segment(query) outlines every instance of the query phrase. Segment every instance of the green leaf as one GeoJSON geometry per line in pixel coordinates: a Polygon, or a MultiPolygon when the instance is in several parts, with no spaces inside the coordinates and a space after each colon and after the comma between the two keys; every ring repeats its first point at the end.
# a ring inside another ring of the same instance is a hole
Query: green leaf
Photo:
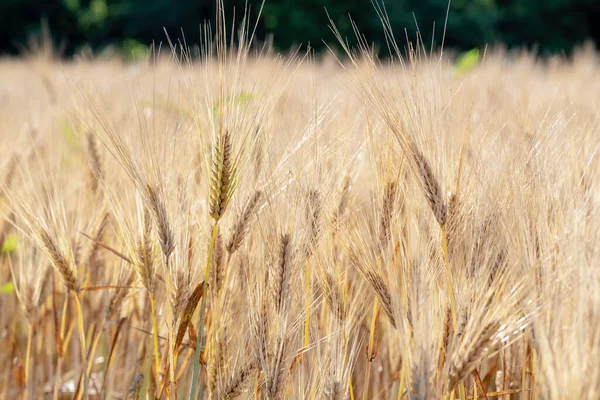
{"type": "Polygon", "coordinates": [[[75,13],[79,11],[81,7],[80,0],[63,0],[63,3],[68,10],[75,13]]]}
{"type": "Polygon", "coordinates": [[[2,244],[1,252],[3,256],[11,253],[15,251],[17,248],[18,243],[19,239],[17,234],[12,233],[7,236],[2,244]]]}
{"type": "Polygon", "coordinates": [[[121,46],[124,54],[129,60],[134,61],[138,61],[143,60],[146,58],[148,51],[148,47],[142,43],[134,39],[128,38],[123,41],[121,46]]]}
{"type": "Polygon", "coordinates": [[[64,120],[60,122],[59,130],[61,134],[65,140],[72,149],[79,149],[79,144],[77,140],[77,133],[75,130],[67,121],[64,120]]]}
{"type": "Polygon", "coordinates": [[[0,294],[9,294],[14,292],[15,290],[15,288],[13,282],[10,282],[0,285],[0,294]]]}
{"type": "MultiPolygon", "coordinates": [[[[243,91],[238,94],[232,97],[228,97],[226,100],[227,102],[232,100],[233,104],[241,106],[246,106],[256,98],[255,93],[243,91]]],[[[217,113],[219,111],[221,104],[218,100],[213,106],[213,113],[217,113]]]]}
{"type": "Polygon", "coordinates": [[[157,95],[156,99],[152,100],[143,100],[139,102],[140,106],[144,108],[149,108],[155,110],[161,110],[167,113],[175,113],[191,120],[193,120],[195,116],[192,112],[179,105],[169,103],[168,99],[162,96],[157,95]]]}
{"type": "Polygon", "coordinates": [[[479,60],[479,49],[475,48],[468,51],[460,56],[457,60],[455,70],[458,75],[466,73],[474,68],[478,64],[479,60]]]}

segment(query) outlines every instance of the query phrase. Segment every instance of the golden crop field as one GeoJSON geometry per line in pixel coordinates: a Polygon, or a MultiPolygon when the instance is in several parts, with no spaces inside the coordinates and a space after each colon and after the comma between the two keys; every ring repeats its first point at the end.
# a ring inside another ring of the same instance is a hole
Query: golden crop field
{"type": "Polygon", "coordinates": [[[230,398],[267,399],[600,399],[600,234],[599,149],[600,69],[596,53],[582,50],[569,59],[538,59],[528,54],[489,51],[466,68],[449,55],[425,52],[420,44],[409,47],[408,56],[377,60],[364,44],[342,56],[279,55],[243,42],[227,50],[221,35],[197,57],[180,49],[151,53],[148,60],[128,63],[115,59],[83,57],[66,62],[40,50],[24,58],[0,60],[0,399],[230,398]]]}

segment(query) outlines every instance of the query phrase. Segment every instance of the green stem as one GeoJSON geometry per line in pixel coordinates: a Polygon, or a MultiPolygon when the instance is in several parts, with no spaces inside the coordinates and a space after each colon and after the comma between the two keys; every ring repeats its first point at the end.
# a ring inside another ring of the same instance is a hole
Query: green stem
{"type": "MultiPolygon", "coordinates": [[[[201,347],[204,317],[205,305],[207,296],[206,291],[207,282],[209,277],[210,266],[212,261],[212,256],[217,234],[218,221],[215,221],[213,228],[205,272],[203,287],[203,292],[200,310],[200,319],[197,328],[197,340],[194,359],[192,380],[189,399],[194,399],[199,374],[199,370],[201,347]]],[[[196,398],[202,399],[203,389],[202,381],[200,380],[198,397],[196,398]]]]}

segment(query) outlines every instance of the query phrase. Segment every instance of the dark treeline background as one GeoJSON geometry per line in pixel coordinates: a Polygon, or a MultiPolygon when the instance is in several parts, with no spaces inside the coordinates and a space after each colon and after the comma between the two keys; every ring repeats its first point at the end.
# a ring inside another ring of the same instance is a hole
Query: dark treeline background
{"type": "MultiPolygon", "coordinates": [[[[164,27],[172,36],[179,37],[182,29],[189,43],[197,43],[200,37],[199,26],[205,21],[214,21],[216,0],[0,0],[0,53],[18,54],[31,38],[39,35],[45,23],[48,27],[54,42],[62,44],[63,54],[69,56],[88,46],[97,52],[109,48],[129,53],[136,48],[165,40],[164,27]]],[[[591,38],[596,44],[600,38],[600,0],[451,0],[445,46],[462,50],[503,43],[510,47],[536,49],[540,54],[557,53],[568,53],[576,46],[591,38]]],[[[384,48],[384,36],[380,21],[370,0],[266,0],[258,28],[258,38],[264,38],[271,33],[276,48],[284,51],[302,43],[321,51],[324,47],[323,40],[333,45],[336,41],[330,31],[326,9],[342,34],[350,38],[354,37],[348,15],[354,20],[368,40],[384,48]]],[[[435,22],[435,44],[440,45],[448,0],[387,0],[384,5],[397,37],[404,43],[404,28],[414,40],[416,19],[426,43],[430,43],[435,22]]],[[[225,0],[227,15],[231,17],[235,8],[238,18],[243,12],[245,0],[225,0]]],[[[254,19],[260,4],[260,0],[248,0],[254,19]]]]}

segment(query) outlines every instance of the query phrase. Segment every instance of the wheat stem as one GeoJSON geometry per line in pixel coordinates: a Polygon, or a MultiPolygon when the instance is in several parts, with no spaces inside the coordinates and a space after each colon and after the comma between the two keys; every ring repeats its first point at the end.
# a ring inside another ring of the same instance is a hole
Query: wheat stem
{"type": "Polygon", "coordinates": [[[522,351],[523,357],[522,356],[521,384],[521,389],[523,390],[520,395],[521,400],[525,400],[527,399],[527,395],[525,391],[526,387],[526,381],[527,359],[527,344],[525,336],[523,336],[522,341],[522,351]]]}
{"type": "Polygon", "coordinates": [[[459,396],[460,400],[466,400],[466,396],[465,387],[464,383],[460,383],[459,386],[459,396]]]}
{"type": "Polygon", "coordinates": [[[180,368],[176,375],[176,379],[174,380],[178,381],[181,379],[187,368],[187,366],[191,357],[193,353],[188,351],[185,358],[184,359],[180,368]]]}
{"type": "Polygon", "coordinates": [[[87,369],[86,372],[88,376],[91,372],[91,370],[93,366],[93,362],[96,349],[105,326],[105,322],[103,322],[95,337],[92,342],[92,346],[90,350],[90,353],[87,365],[87,369]]]}
{"type": "Polygon", "coordinates": [[[530,398],[531,400],[535,400],[535,392],[536,374],[537,354],[537,350],[534,348],[532,351],[532,365],[530,394],[530,398]]]}
{"type": "Polygon", "coordinates": [[[309,345],[310,316],[311,308],[311,277],[312,277],[310,269],[309,260],[306,261],[305,268],[305,283],[306,299],[305,310],[306,314],[304,332],[305,340],[304,345],[307,349],[309,345]]]}
{"type": "Polygon", "coordinates": [[[149,295],[150,299],[151,309],[153,328],[153,349],[155,365],[156,383],[158,388],[158,383],[160,375],[160,359],[159,352],[158,333],[158,329],[156,309],[155,302],[153,295],[149,295]]]}
{"type": "Polygon", "coordinates": [[[375,333],[377,322],[377,318],[379,311],[379,300],[376,296],[373,303],[373,308],[370,329],[367,357],[368,362],[366,366],[367,371],[366,374],[365,387],[363,396],[364,400],[368,398],[370,378],[372,360],[374,359],[375,355],[374,347],[375,345],[375,333]]]}
{"type": "Polygon", "coordinates": [[[169,342],[168,346],[170,365],[169,364],[170,386],[170,396],[173,396],[174,392],[175,374],[175,363],[177,362],[174,353],[173,329],[172,326],[169,330],[169,342]]]}
{"type": "MultiPolygon", "coordinates": [[[[348,386],[350,397],[351,400],[355,400],[353,385],[352,374],[350,373],[348,386]]],[[[344,348],[347,348],[348,342],[347,333],[346,335],[346,330],[344,330],[344,339],[343,337],[344,344],[344,348]]],[[[349,361],[349,354],[346,354],[346,363],[350,362],[349,361]]],[[[344,277],[344,281],[345,279],[347,277],[344,277]]]]}
{"type": "Polygon", "coordinates": [[[29,375],[30,368],[31,346],[32,339],[33,335],[33,327],[32,323],[29,323],[28,328],[28,332],[27,345],[25,359],[25,386],[26,386],[23,399],[28,399],[29,395],[29,383],[30,373],[29,375]]]}
{"type": "Polygon", "coordinates": [[[61,382],[60,380],[61,376],[62,362],[64,354],[65,338],[66,321],[66,317],[68,306],[69,296],[65,296],[62,309],[61,320],[58,335],[60,338],[61,342],[58,346],[59,348],[59,352],[56,366],[54,375],[53,392],[53,400],[57,400],[58,398],[59,389],[61,382]]]}
{"type": "MultiPolygon", "coordinates": [[[[85,334],[84,330],[82,309],[78,293],[73,291],[73,296],[74,296],[77,314],[77,320],[80,338],[81,352],[82,362],[85,367],[86,360],[86,353],[85,334]]],[[[83,393],[87,392],[86,391],[87,381],[87,375],[85,372],[82,377],[83,381],[83,393]]]]}
{"type": "MultiPolygon", "coordinates": [[[[189,398],[193,400],[195,395],[199,372],[199,367],[201,348],[202,336],[206,298],[206,287],[209,276],[210,267],[212,260],[212,256],[217,234],[218,226],[218,220],[215,220],[213,227],[205,271],[205,274],[203,286],[203,295],[200,308],[200,318],[197,329],[197,338],[193,368],[192,381],[189,398]]],[[[198,397],[196,398],[202,399],[202,393],[203,389],[202,380],[200,380],[198,397]]]]}
{"type": "Polygon", "coordinates": [[[458,332],[458,327],[456,311],[455,302],[454,291],[454,287],[451,268],[450,270],[450,265],[448,253],[448,244],[446,227],[442,225],[442,240],[444,259],[445,267],[446,271],[447,289],[450,302],[451,313],[454,332],[458,332]]]}
{"type": "Polygon", "coordinates": [[[404,362],[403,364],[400,373],[400,380],[398,392],[397,400],[402,400],[403,396],[405,380],[404,366],[404,362]]]}

